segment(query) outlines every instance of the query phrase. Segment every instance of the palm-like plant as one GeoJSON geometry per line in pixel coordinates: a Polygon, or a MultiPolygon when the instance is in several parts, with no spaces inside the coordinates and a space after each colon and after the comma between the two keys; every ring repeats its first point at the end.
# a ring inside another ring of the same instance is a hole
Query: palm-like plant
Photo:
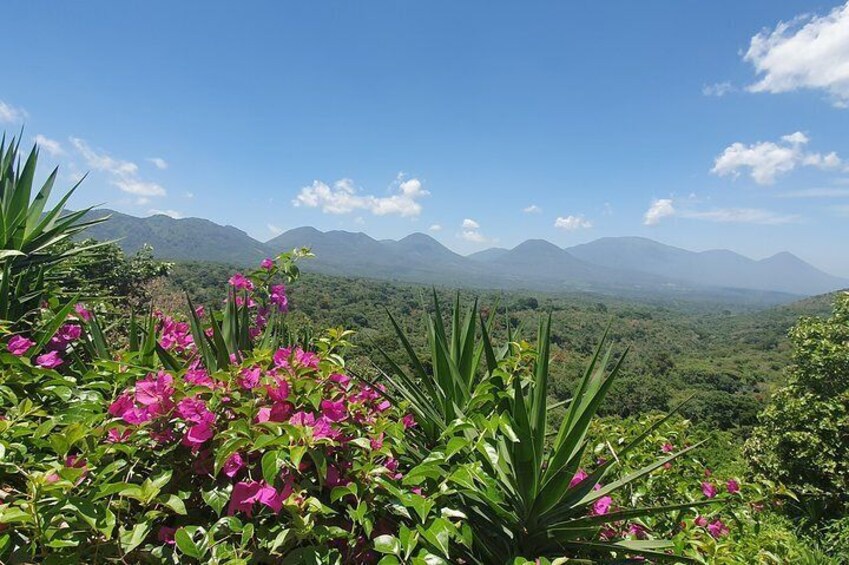
{"type": "MultiPolygon", "coordinates": [[[[409,478],[412,482],[428,478],[441,480],[443,489],[455,489],[473,534],[469,560],[481,563],[505,563],[517,558],[639,555],[664,560],[671,543],[663,540],[636,540],[620,537],[611,525],[621,525],[627,520],[694,507],[708,502],[645,508],[614,508],[610,496],[697,446],[670,455],[608,484],[602,483],[624,456],[667,419],[659,421],[632,442],[598,465],[581,480],[578,473],[585,461],[588,429],[625,358],[624,352],[615,363],[611,362],[612,351],[604,335],[571,399],[565,402],[566,412],[558,427],[550,430],[549,380],[550,316],[540,323],[536,347],[514,341],[498,351],[493,347],[486,324],[482,324],[479,340],[473,333],[474,325],[468,322],[460,333],[463,348],[439,347],[448,341],[443,328],[434,322],[427,327],[431,350],[442,357],[434,362],[434,375],[425,372],[396,323],[400,339],[410,355],[416,375],[406,375],[397,364],[392,364],[393,374],[386,376],[389,396],[408,401],[417,418],[424,418],[424,425],[433,427],[429,454],[409,478]],[[480,402],[452,380],[438,378],[436,371],[440,363],[452,369],[468,348],[487,358],[487,369],[473,374],[450,370],[451,374],[469,379],[476,391],[486,390],[487,402],[480,402]],[[607,530],[604,540],[599,534],[603,527],[607,530]]],[[[458,318],[459,304],[455,306],[454,319],[458,318]]]]}
{"type": "Polygon", "coordinates": [[[107,218],[86,220],[85,216],[92,208],[63,214],[65,204],[78,186],[79,182],[66,193],[53,208],[45,209],[59,169],[54,169],[37,193],[33,191],[39,150],[35,146],[21,166],[20,141],[12,138],[7,146],[5,134],[0,142],[0,319],[17,323],[38,305],[45,296],[50,270],[72,256],[88,252],[105,243],[59,248],[60,244],[92,225],[102,222],[107,218]]]}

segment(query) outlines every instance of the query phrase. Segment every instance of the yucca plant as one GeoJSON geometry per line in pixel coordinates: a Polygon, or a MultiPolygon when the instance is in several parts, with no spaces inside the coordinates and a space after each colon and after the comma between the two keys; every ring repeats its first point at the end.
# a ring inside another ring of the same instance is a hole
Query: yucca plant
{"type": "MultiPolygon", "coordinates": [[[[657,559],[669,559],[670,541],[625,539],[618,527],[630,520],[659,513],[669,513],[711,502],[687,503],[650,508],[615,508],[611,496],[697,446],[697,445],[660,458],[654,463],[605,485],[603,480],[614,471],[620,457],[624,456],[667,419],[662,419],[617,453],[612,448],[609,459],[594,464],[585,477],[581,466],[586,466],[587,433],[599,407],[625,359],[625,351],[614,364],[611,347],[607,346],[607,333],[601,340],[572,398],[562,403],[566,413],[556,428],[550,428],[552,404],[549,404],[550,317],[541,321],[535,348],[524,342],[513,342],[499,349],[494,348],[485,323],[480,328],[480,339],[470,336],[475,326],[469,322],[460,326],[455,323],[455,338],[450,340],[436,321],[428,325],[428,340],[438,358],[432,376],[416,363],[407,339],[395,324],[417,374],[407,375],[394,363],[393,374],[386,376],[387,394],[397,400],[406,400],[417,417],[433,428],[428,439],[431,443],[422,463],[408,476],[408,481],[438,480],[440,489],[456,489],[458,502],[472,533],[468,560],[485,564],[508,563],[517,558],[600,557],[621,559],[631,554],[657,559]],[[461,373],[457,360],[471,346],[478,359],[487,358],[487,370],[474,373],[461,373]],[[468,378],[474,390],[487,390],[488,402],[473,402],[475,395],[456,385],[458,377],[468,378]],[[456,327],[461,327],[461,348],[444,347],[456,340],[456,327]],[[451,380],[437,375],[437,366],[447,366],[451,380]]],[[[455,307],[454,320],[458,319],[459,303],[455,307]]]]}
{"type": "Polygon", "coordinates": [[[489,316],[478,319],[478,305],[476,300],[464,311],[457,293],[450,319],[450,334],[446,329],[442,308],[435,290],[433,294],[433,311],[425,315],[428,348],[430,355],[430,365],[421,359],[396,319],[387,313],[407,356],[406,364],[412,369],[410,374],[382,349],[377,348],[385,358],[392,372],[381,374],[391,386],[390,394],[398,401],[406,401],[418,424],[421,442],[420,448],[425,450],[438,442],[449,424],[472,410],[480,411],[494,400],[493,390],[498,384],[490,378],[499,361],[508,353],[508,346],[495,348],[489,340],[497,308],[493,308],[489,316]]]}
{"type": "Polygon", "coordinates": [[[20,140],[13,137],[7,145],[5,134],[0,142],[0,320],[15,324],[36,308],[46,296],[49,285],[50,270],[75,255],[89,252],[105,243],[59,248],[60,244],[92,225],[102,222],[106,218],[84,219],[91,208],[63,214],[65,205],[82,180],[70,189],[53,208],[45,209],[57,176],[58,168],[54,169],[37,192],[33,190],[38,158],[38,147],[34,146],[22,166],[20,154],[20,140]]]}

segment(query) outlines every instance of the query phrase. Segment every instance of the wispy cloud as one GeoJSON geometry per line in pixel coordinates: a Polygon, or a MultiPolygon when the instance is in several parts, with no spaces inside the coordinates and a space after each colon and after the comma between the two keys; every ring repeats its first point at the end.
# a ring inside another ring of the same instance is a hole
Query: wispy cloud
{"type": "Polygon", "coordinates": [[[319,180],[314,181],[312,185],[303,188],[292,202],[295,207],[303,206],[313,208],[320,208],[323,212],[331,214],[346,214],[359,210],[366,210],[377,216],[390,215],[398,215],[402,217],[415,217],[421,214],[422,206],[419,200],[428,195],[428,191],[424,189],[420,180],[415,178],[407,179],[400,177],[391,186],[391,194],[387,196],[362,195],[351,179],[339,179],[331,186],[319,180]]]}
{"type": "Polygon", "coordinates": [[[807,15],[799,16],[789,22],[780,22],[773,30],[766,30],[752,37],[749,47],[743,59],[753,65],[759,80],[747,88],[752,92],[782,93],[803,89],[821,90],[825,92],[837,107],[849,107],[849,1],[823,16],[807,15]]]}
{"type": "Polygon", "coordinates": [[[557,217],[553,227],[567,231],[575,231],[583,229],[588,229],[592,227],[592,222],[579,215],[571,215],[564,217],[557,217]]]}
{"type": "Polygon", "coordinates": [[[540,207],[535,204],[532,204],[522,209],[524,213],[539,213],[542,211],[541,207],[540,207]]]}
{"type": "Polygon", "coordinates": [[[746,208],[726,208],[698,209],[687,205],[678,207],[671,198],[654,200],[652,204],[644,215],[644,224],[648,226],[658,225],[664,218],[677,217],[686,219],[699,220],[721,223],[739,223],[765,225],[776,225],[801,222],[800,216],[792,214],[784,214],[764,209],[746,208]]]}
{"type": "Polygon", "coordinates": [[[845,198],[849,197],[849,188],[826,188],[811,188],[784,192],[776,195],[782,198],[845,198]]]}
{"type": "Polygon", "coordinates": [[[432,232],[438,232],[442,230],[443,229],[441,225],[439,224],[433,224],[427,229],[432,232]]]}
{"type": "Polygon", "coordinates": [[[280,235],[284,231],[278,226],[270,223],[266,226],[269,231],[274,236],[280,235]]]}
{"type": "Polygon", "coordinates": [[[90,147],[87,142],[80,138],[70,137],[71,143],[83,158],[88,166],[95,170],[107,173],[110,177],[110,183],[126,193],[140,197],[137,203],[142,204],[149,202],[149,197],[161,197],[167,194],[165,189],[157,183],[141,179],[138,174],[138,165],[130,161],[116,159],[102,151],[97,151],[90,147]]]}
{"type": "Polygon", "coordinates": [[[717,97],[722,97],[729,93],[735,91],[735,87],[731,83],[726,81],[703,86],[702,93],[704,96],[717,97]]]}
{"type": "Polygon", "coordinates": [[[22,108],[14,106],[0,99],[0,123],[9,123],[13,124],[22,122],[28,117],[28,113],[22,108]]]}
{"type": "Polygon", "coordinates": [[[158,209],[151,209],[147,212],[152,215],[163,215],[168,216],[174,219],[179,219],[183,218],[183,214],[181,212],[171,209],[160,210],[158,209]]]}
{"type": "Polygon", "coordinates": [[[755,182],[762,185],[773,184],[778,176],[785,174],[801,166],[810,166],[822,169],[839,169],[844,164],[835,152],[825,154],[805,151],[805,147],[811,140],[803,133],[798,131],[784,136],[777,142],[758,142],[748,145],[736,142],[726,148],[716,159],[711,172],[719,176],[729,175],[736,178],[742,170],[748,170],[755,182]]]}
{"type": "Polygon", "coordinates": [[[49,138],[41,134],[37,134],[34,139],[35,143],[43,150],[55,157],[65,154],[65,151],[60,142],[49,138]]]}
{"type": "Polygon", "coordinates": [[[153,164],[156,168],[160,170],[164,170],[168,168],[169,164],[165,159],[158,157],[152,157],[145,159],[149,162],[153,164]]]}

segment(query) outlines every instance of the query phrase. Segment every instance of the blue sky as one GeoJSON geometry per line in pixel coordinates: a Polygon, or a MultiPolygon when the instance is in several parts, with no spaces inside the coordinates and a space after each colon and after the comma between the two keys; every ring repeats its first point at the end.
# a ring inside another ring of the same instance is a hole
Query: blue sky
{"type": "Polygon", "coordinates": [[[638,235],[692,249],[729,248],[758,259],[786,249],[835,274],[849,277],[849,61],[849,3],[797,1],[623,2],[322,2],[318,3],[146,2],[9,3],[4,8],[6,59],[0,83],[0,128],[42,140],[45,160],[60,165],[65,186],[84,171],[90,171],[72,205],[101,204],[138,216],[160,211],[232,224],[265,241],[281,230],[303,225],[366,232],[380,239],[424,231],[462,253],[543,237],[563,247],[605,236],[638,235]]]}

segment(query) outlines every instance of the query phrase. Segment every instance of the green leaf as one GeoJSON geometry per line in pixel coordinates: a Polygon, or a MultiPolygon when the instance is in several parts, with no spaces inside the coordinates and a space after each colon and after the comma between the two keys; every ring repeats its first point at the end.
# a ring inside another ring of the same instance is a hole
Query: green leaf
{"type": "Polygon", "coordinates": [[[374,538],[374,546],[375,550],[381,553],[399,555],[401,550],[401,544],[397,537],[390,535],[381,535],[374,538]]]}
{"type": "Polygon", "coordinates": [[[204,555],[185,528],[179,528],[175,533],[175,543],[180,552],[190,557],[199,559],[204,555]]]}

